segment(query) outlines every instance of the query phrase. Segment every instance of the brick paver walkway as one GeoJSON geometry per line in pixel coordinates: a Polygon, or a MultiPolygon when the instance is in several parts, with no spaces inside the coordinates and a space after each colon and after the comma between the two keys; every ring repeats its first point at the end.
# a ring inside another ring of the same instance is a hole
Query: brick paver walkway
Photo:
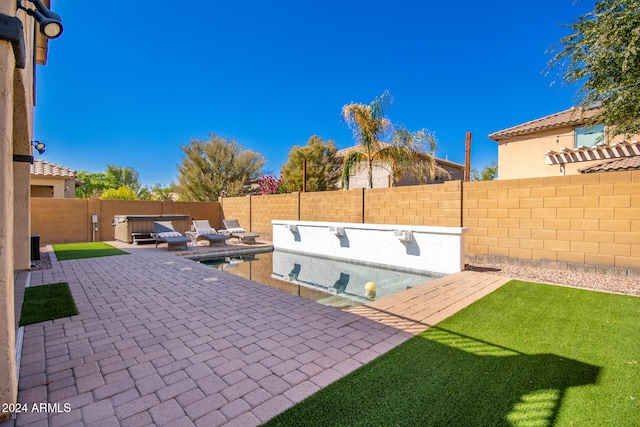
{"type": "Polygon", "coordinates": [[[29,405],[29,411],[16,416],[15,426],[125,426],[166,425],[177,426],[258,425],[411,337],[413,332],[357,314],[328,307],[234,276],[163,251],[137,251],[128,255],[58,262],[53,262],[53,268],[31,273],[31,286],[64,281],[69,283],[80,315],[27,326],[24,330],[18,401],[29,405]],[[46,411],[32,412],[34,403],[50,403],[46,411]]]}
{"type": "Polygon", "coordinates": [[[470,271],[463,272],[446,276],[436,281],[417,286],[411,289],[347,310],[353,313],[413,334],[417,334],[447,318],[503,285],[511,279],[501,276],[470,271]]]}

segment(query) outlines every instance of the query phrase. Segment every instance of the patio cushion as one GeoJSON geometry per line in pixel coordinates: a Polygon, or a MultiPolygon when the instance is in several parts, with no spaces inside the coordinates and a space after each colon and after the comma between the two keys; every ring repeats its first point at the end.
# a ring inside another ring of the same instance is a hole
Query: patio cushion
{"type": "Polygon", "coordinates": [[[166,232],[158,233],[157,236],[161,238],[167,238],[178,237],[182,236],[181,233],[174,231],[172,232],[166,232]]]}
{"type": "Polygon", "coordinates": [[[242,233],[246,232],[245,229],[241,228],[229,228],[231,229],[226,229],[231,233],[242,233]]]}
{"type": "Polygon", "coordinates": [[[211,228],[206,229],[206,228],[204,229],[198,229],[197,231],[199,235],[211,235],[218,234],[216,230],[211,228]]]}

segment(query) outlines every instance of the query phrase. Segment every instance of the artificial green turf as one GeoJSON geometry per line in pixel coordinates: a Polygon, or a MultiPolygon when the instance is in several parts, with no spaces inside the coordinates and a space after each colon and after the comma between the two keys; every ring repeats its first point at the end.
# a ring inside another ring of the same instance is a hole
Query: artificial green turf
{"type": "Polygon", "coordinates": [[[57,244],[52,246],[59,261],[86,258],[120,255],[128,254],[128,253],[103,242],[89,242],[85,243],[57,244]]]}
{"type": "Polygon", "coordinates": [[[67,283],[64,282],[25,288],[24,298],[19,325],[23,326],[31,324],[59,318],[67,317],[78,314],[75,304],[67,283]]]}
{"type": "Polygon", "coordinates": [[[534,426],[640,426],[640,297],[608,294],[578,289],[516,281],[511,282],[434,327],[413,338],[315,394],[268,422],[267,426],[534,426]]]}

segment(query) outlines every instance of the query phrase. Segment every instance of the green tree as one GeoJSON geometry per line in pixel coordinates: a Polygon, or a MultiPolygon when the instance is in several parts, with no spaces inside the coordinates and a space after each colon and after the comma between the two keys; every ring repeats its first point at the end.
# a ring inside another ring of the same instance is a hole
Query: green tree
{"type": "Polygon", "coordinates": [[[498,173],[498,166],[496,162],[492,161],[489,165],[485,166],[482,171],[478,171],[476,168],[472,167],[471,170],[471,181],[481,181],[496,180],[498,173]]]}
{"type": "Polygon", "coordinates": [[[105,173],[92,173],[84,170],[77,172],[76,177],[77,180],[83,183],[80,187],[76,187],[75,194],[76,198],[99,198],[103,191],[110,189],[114,189],[118,187],[118,183],[112,176],[105,173]]]}
{"type": "Polygon", "coordinates": [[[101,200],[138,200],[137,194],[128,186],[124,185],[114,189],[113,188],[109,189],[103,191],[100,197],[101,200]]]}
{"type": "Polygon", "coordinates": [[[336,190],[338,181],[340,177],[340,169],[342,161],[336,155],[337,150],[333,141],[329,141],[325,144],[322,138],[314,135],[308,139],[307,146],[295,146],[290,150],[287,162],[282,166],[281,171],[282,176],[288,181],[290,191],[302,191],[302,175],[303,163],[306,162],[306,190],[310,192],[319,191],[336,190]]]}
{"type": "Polygon", "coordinates": [[[134,169],[130,167],[125,167],[113,165],[108,165],[105,170],[107,175],[112,177],[118,183],[118,187],[124,186],[129,187],[136,196],[140,198],[145,198],[140,196],[144,196],[148,190],[143,187],[139,180],[139,173],[134,169]]]}
{"type": "Polygon", "coordinates": [[[168,186],[163,186],[157,182],[149,191],[149,199],[159,201],[172,200],[173,187],[175,184],[172,183],[168,186]]]}
{"type": "Polygon", "coordinates": [[[391,127],[391,122],[385,115],[385,111],[391,101],[391,96],[387,90],[382,95],[378,97],[368,105],[363,104],[353,103],[343,106],[342,111],[342,116],[352,130],[355,138],[361,149],[353,151],[344,158],[344,162],[342,188],[348,187],[349,175],[352,169],[358,165],[361,161],[366,161],[368,166],[368,188],[373,188],[373,165],[376,155],[383,147],[380,141],[384,138],[386,133],[391,127]]]}
{"type": "Polygon", "coordinates": [[[81,171],[76,174],[76,178],[84,183],[81,187],[76,188],[76,197],[83,198],[100,198],[103,193],[108,190],[114,190],[124,186],[129,187],[139,200],[147,198],[149,190],[139,182],[139,173],[132,168],[112,165],[108,165],[103,173],[92,173],[85,171],[81,171]]]}
{"type": "Polygon", "coordinates": [[[602,108],[599,114],[592,118],[593,122],[606,124],[610,136],[623,135],[631,135],[640,133],[640,39],[640,0],[598,0],[593,11],[579,17],[570,27],[573,32],[560,40],[560,46],[552,49],[554,55],[549,64],[549,70],[556,70],[563,82],[570,85],[577,84],[579,104],[587,108],[595,103],[601,103],[602,108]]]}
{"type": "Polygon", "coordinates": [[[191,139],[189,144],[180,146],[184,153],[181,165],[178,166],[179,175],[176,190],[181,200],[190,201],[215,201],[220,196],[240,196],[254,193],[258,191],[257,184],[261,175],[261,169],[265,163],[262,155],[251,150],[245,150],[236,141],[228,140],[210,133],[209,140],[191,139]]]}

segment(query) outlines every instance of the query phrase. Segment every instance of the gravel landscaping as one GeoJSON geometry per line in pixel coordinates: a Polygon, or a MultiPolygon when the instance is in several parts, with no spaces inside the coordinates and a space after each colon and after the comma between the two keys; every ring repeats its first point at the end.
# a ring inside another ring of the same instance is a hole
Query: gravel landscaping
{"type": "Polygon", "coordinates": [[[467,266],[467,269],[486,272],[510,277],[514,279],[570,286],[608,292],[640,296],[640,279],[634,278],[600,274],[584,273],[562,270],[548,269],[532,267],[502,264],[473,264],[467,266]]]}

